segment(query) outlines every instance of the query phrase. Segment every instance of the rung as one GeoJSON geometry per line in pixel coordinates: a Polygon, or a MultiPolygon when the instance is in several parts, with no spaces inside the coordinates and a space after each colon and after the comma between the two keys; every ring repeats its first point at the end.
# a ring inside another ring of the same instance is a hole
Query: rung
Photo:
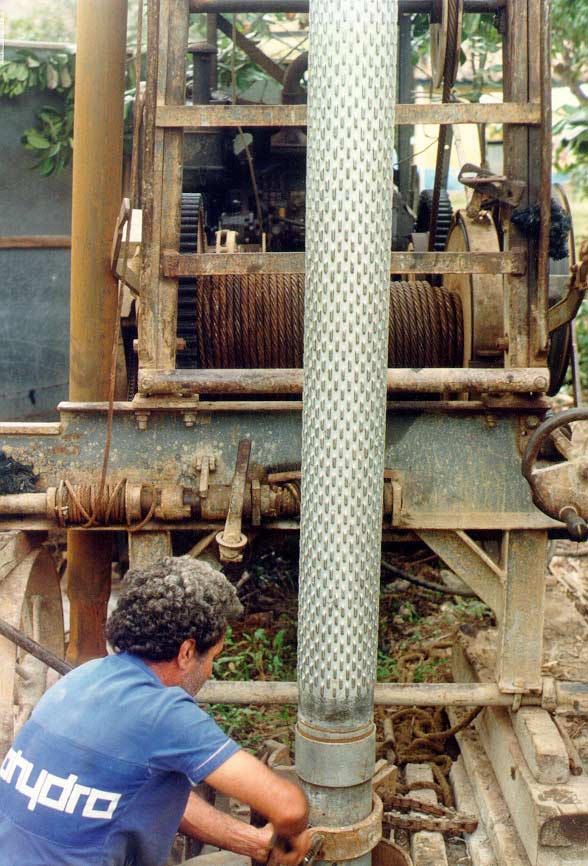
{"type": "MultiPolygon", "coordinates": [[[[306,105],[225,105],[165,106],[157,107],[156,126],[173,128],[230,127],[249,127],[264,126],[271,127],[296,126],[306,126],[307,110],[306,105]]],[[[504,124],[539,125],[541,121],[541,106],[537,103],[497,103],[491,104],[469,103],[398,104],[395,108],[395,121],[397,125],[409,125],[428,124],[434,125],[459,124],[504,124]]]]}
{"type": "MultiPolygon", "coordinates": [[[[221,274],[260,274],[305,273],[305,253],[225,253],[181,254],[167,250],[162,253],[162,272],[164,277],[171,278],[221,274]]],[[[526,270],[526,254],[520,251],[499,253],[439,252],[391,252],[391,273],[396,274],[414,273],[423,274],[461,273],[524,274],[526,270]]]]}

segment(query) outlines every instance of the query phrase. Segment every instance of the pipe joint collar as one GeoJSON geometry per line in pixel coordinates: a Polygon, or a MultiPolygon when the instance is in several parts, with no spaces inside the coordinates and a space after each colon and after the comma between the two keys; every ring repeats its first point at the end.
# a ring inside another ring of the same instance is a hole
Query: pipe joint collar
{"type": "Polygon", "coordinates": [[[359,736],[351,737],[349,732],[335,732],[313,728],[313,736],[309,736],[309,728],[299,721],[296,727],[295,740],[296,767],[298,775],[303,781],[317,786],[331,788],[347,788],[367,782],[372,778],[375,760],[375,725],[371,724],[362,730],[359,736]]]}

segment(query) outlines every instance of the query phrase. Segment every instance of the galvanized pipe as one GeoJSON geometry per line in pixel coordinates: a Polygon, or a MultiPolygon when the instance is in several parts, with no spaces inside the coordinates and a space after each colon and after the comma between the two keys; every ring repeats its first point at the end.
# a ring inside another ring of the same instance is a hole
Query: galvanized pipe
{"type": "MultiPolygon", "coordinates": [[[[302,432],[302,505],[300,554],[299,649],[299,709],[296,733],[296,767],[311,800],[311,821],[328,826],[345,826],[366,818],[372,809],[371,779],[375,753],[373,694],[377,647],[385,425],[394,122],[398,4],[389,0],[310,0],[310,27],[307,180],[307,224],[304,363],[305,381],[302,432]]],[[[350,863],[369,864],[372,855],[368,852],[350,863]]]]}
{"type": "MultiPolygon", "coordinates": [[[[70,327],[70,399],[74,401],[94,401],[108,399],[112,340],[116,332],[117,284],[110,267],[110,249],[122,194],[123,113],[127,7],[127,0],[83,0],[78,4],[74,136],[70,327]]],[[[103,625],[110,588],[112,545],[110,536],[79,532],[68,532],[68,589],[71,605],[71,637],[67,656],[74,664],[106,653],[103,625]]]]}
{"type": "MultiPolygon", "coordinates": [[[[482,706],[509,707],[513,705],[514,695],[501,691],[497,683],[376,683],[374,689],[374,705],[379,706],[454,706],[469,707],[482,706]]],[[[298,701],[298,684],[293,682],[211,681],[206,683],[198,693],[198,703],[227,703],[233,705],[295,705],[298,701]]],[[[555,706],[567,714],[588,715],[588,683],[578,682],[553,682],[555,706]]],[[[542,694],[522,694],[521,706],[542,706],[542,694]]]]}

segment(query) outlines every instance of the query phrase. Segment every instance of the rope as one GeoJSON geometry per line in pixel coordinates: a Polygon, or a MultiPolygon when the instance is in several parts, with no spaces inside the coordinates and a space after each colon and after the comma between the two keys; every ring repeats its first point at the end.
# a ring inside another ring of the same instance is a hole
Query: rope
{"type": "Polygon", "coordinates": [[[143,528],[153,517],[157,504],[157,491],[154,485],[146,485],[151,491],[151,502],[146,514],[137,524],[127,523],[126,504],[126,479],[121,479],[113,486],[106,485],[102,490],[97,485],[82,484],[74,485],[67,480],[61,481],[56,492],[55,512],[58,524],[62,527],[78,526],[85,530],[93,526],[124,526],[128,532],[136,532],[143,528]]]}

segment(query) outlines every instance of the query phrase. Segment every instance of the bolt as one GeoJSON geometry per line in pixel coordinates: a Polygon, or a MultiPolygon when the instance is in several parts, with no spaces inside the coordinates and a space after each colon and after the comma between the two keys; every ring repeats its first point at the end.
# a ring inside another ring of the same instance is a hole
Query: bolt
{"type": "Polygon", "coordinates": [[[144,376],[142,379],[141,384],[141,390],[149,390],[153,385],[153,380],[152,378],[148,376],[144,376]]]}
{"type": "Polygon", "coordinates": [[[189,412],[184,412],[183,417],[184,425],[188,428],[194,427],[196,419],[195,413],[189,412]]]}
{"type": "Polygon", "coordinates": [[[548,384],[546,377],[539,376],[534,381],[534,390],[542,392],[547,390],[548,384]]]}
{"type": "Polygon", "coordinates": [[[487,426],[491,429],[494,429],[497,425],[497,420],[495,416],[493,415],[486,415],[485,418],[487,426]]]}
{"type": "Polygon", "coordinates": [[[540,425],[539,417],[532,415],[526,417],[526,426],[531,429],[535,429],[540,425]]]}
{"type": "Polygon", "coordinates": [[[137,428],[143,431],[147,429],[150,411],[146,410],[147,411],[138,411],[134,413],[137,423],[137,428]]]}

